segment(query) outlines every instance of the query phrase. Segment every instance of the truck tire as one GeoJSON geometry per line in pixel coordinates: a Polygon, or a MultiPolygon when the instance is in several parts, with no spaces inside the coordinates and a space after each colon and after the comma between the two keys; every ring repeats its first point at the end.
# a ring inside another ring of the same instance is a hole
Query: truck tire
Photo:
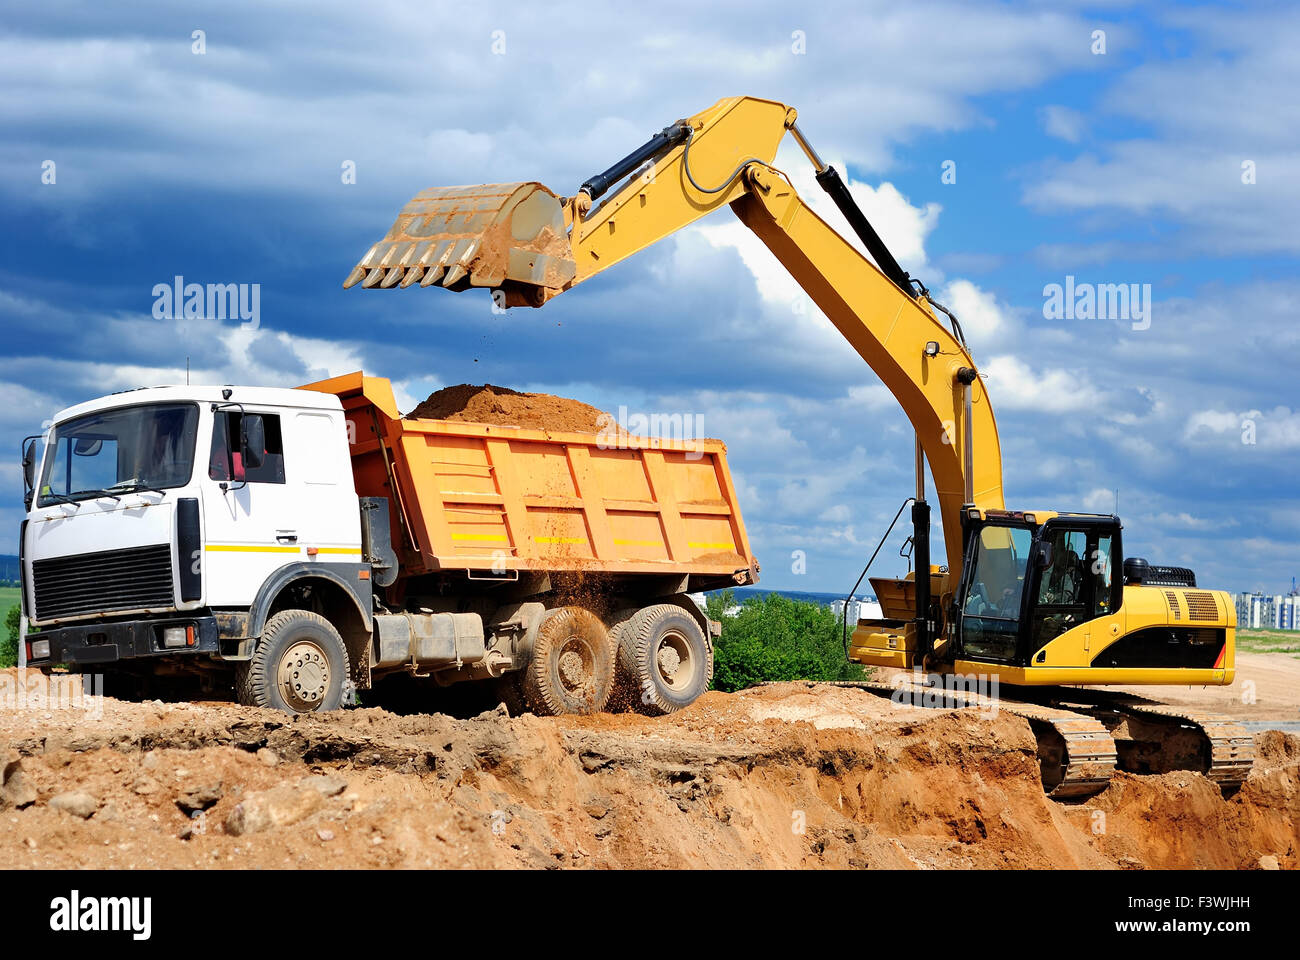
{"type": "Polygon", "coordinates": [[[345,645],[336,629],[323,616],[303,610],[293,609],[280,612],[268,619],[251,660],[236,667],[236,692],[240,703],[249,706],[268,707],[295,714],[338,709],[343,703],[344,687],[349,675],[349,662],[345,645]]]}
{"type": "Polygon", "coordinates": [[[661,716],[687,707],[707,691],[713,672],[712,648],[694,617],[677,604],[665,603],[643,608],[622,632],[617,654],[617,667],[621,689],[631,688],[634,708],[643,713],[661,716]]]}
{"type": "Polygon", "coordinates": [[[633,620],[640,611],[639,607],[624,607],[605,618],[612,647],[615,653],[615,678],[612,691],[606,709],[612,712],[622,712],[634,708],[638,701],[639,695],[634,684],[628,677],[625,671],[618,669],[618,652],[623,642],[623,636],[633,620]]]}
{"type": "Polygon", "coordinates": [[[526,703],[534,713],[547,716],[596,713],[604,709],[612,689],[614,674],[614,651],[605,626],[595,614],[581,607],[565,606],[548,612],[537,630],[530,661],[522,671],[521,686],[526,703]]]}

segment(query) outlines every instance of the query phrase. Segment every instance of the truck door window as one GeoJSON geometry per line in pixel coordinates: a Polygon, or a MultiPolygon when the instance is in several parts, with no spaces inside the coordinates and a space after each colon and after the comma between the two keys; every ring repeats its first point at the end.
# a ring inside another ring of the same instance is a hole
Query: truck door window
{"type": "Polygon", "coordinates": [[[264,425],[266,450],[262,465],[256,468],[245,468],[239,449],[239,441],[242,412],[233,411],[218,411],[215,416],[208,474],[212,480],[256,483],[285,483],[282,435],[279,415],[261,413],[264,425]]]}
{"type": "Polygon", "coordinates": [[[1027,528],[995,526],[989,525],[979,531],[969,586],[962,610],[962,650],[966,655],[999,659],[1012,659],[1016,653],[1027,557],[1032,543],[1032,534],[1027,528]]]}

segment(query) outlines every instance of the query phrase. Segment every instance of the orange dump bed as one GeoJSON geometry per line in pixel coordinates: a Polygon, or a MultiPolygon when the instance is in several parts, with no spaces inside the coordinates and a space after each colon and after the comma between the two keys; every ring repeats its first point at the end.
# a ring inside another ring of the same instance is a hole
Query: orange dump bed
{"type": "Polygon", "coordinates": [[[437,571],[580,570],[614,573],[671,573],[696,575],[692,589],[701,589],[713,577],[729,579],[745,570],[744,582],[755,582],[757,575],[725,456],[725,445],[719,441],[626,441],[616,449],[594,434],[555,432],[471,422],[401,419],[388,380],[355,373],[308,385],[302,388],[339,395],[347,415],[357,494],[390,498],[392,536],[407,576],[437,571]]]}

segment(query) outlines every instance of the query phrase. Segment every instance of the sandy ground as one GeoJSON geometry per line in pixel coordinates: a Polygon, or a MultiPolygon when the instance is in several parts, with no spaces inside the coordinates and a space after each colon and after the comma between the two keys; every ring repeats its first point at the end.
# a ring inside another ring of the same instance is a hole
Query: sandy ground
{"type": "Polygon", "coordinates": [[[711,693],[678,715],[652,719],[629,714],[562,718],[508,717],[502,708],[467,720],[434,714],[399,716],[374,707],[300,718],[227,704],[102,701],[100,713],[28,704],[0,710],[4,774],[0,797],[0,858],[14,867],[374,867],[854,867],[858,868],[1055,867],[1122,868],[1296,866],[1300,786],[1300,737],[1264,732],[1256,738],[1261,757],[1246,785],[1228,800],[1200,774],[1118,775],[1107,790],[1083,804],[1064,805],[1043,796],[1030,728],[1016,716],[900,708],[863,690],[785,683],[732,695],[711,693]]]}

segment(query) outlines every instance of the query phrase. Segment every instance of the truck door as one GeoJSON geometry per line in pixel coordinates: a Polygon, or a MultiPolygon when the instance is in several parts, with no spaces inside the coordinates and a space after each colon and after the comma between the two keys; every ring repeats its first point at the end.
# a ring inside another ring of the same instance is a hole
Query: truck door
{"type": "Polygon", "coordinates": [[[200,464],[206,467],[204,494],[205,509],[204,578],[206,599],[210,606],[248,606],[267,577],[277,568],[306,558],[299,539],[302,516],[301,481],[295,481],[294,463],[286,461],[282,413],[277,410],[224,406],[213,413],[210,444],[200,464]],[[264,448],[261,465],[246,465],[239,449],[243,416],[259,415],[263,422],[264,448]]]}

